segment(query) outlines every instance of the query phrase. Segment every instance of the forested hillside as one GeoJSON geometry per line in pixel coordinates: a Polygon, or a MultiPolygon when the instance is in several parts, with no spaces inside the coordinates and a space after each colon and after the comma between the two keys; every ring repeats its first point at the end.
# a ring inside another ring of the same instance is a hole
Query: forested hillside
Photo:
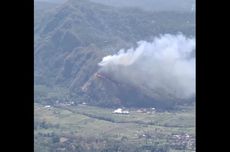
{"type": "MultiPolygon", "coordinates": [[[[190,37],[195,35],[195,16],[194,12],[187,11],[155,11],[157,12],[146,11],[136,8],[131,8],[123,7],[119,8],[92,2],[88,0],[70,0],[59,6],[52,4],[42,9],[35,4],[35,59],[35,99],[39,102],[53,102],[57,100],[72,100],[75,102],[81,102],[85,101],[95,105],[110,106],[123,104],[133,106],[138,105],[136,100],[143,100],[146,105],[153,104],[157,106],[164,107],[164,103],[153,102],[148,93],[142,92],[131,86],[121,86],[111,80],[107,80],[98,79],[96,74],[100,69],[98,64],[104,56],[115,53],[122,48],[129,48],[135,46],[137,41],[144,40],[149,41],[155,36],[166,33],[175,34],[180,32],[190,37]]],[[[165,107],[173,105],[171,103],[165,107]]]]}

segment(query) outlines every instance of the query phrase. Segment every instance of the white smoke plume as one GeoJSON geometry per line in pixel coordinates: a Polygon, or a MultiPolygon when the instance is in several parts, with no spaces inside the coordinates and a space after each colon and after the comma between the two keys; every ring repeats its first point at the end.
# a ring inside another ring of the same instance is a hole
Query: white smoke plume
{"type": "Polygon", "coordinates": [[[113,78],[120,82],[128,83],[146,90],[150,91],[153,96],[155,92],[161,92],[157,96],[163,99],[167,96],[171,96],[175,98],[184,99],[191,98],[195,96],[195,39],[186,37],[182,34],[172,35],[166,34],[154,38],[153,42],[139,41],[137,48],[131,48],[127,50],[121,49],[117,54],[105,56],[102,60],[98,65],[101,66],[101,71],[105,73],[113,76],[113,78]]]}

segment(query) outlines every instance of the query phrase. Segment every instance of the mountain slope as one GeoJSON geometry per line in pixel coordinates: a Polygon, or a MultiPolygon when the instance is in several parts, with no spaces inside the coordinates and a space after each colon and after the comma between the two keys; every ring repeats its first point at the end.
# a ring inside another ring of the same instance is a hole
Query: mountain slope
{"type": "Polygon", "coordinates": [[[140,0],[118,0],[91,0],[91,1],[103,4],[110,6],[121,7],[134,7],[142,9],[148,11],[156,12],[159,11],[172,11],[189,12],[194,11],[195,7],[195,0],[140,0]]]}
{"type": "Polygon", "coordinates": [[[85,0],[70,0],[54,10],[47,12],[41,20],[37,23],[35,33],[35,85],[43,85],[51,87],[62,87],[68,89],[75,99],[86,101],[98,105],[117,105],[122,104],[121,100],[128,100],[127,105],[131,104],[138,95],[137,100],[145,100],[148,104],[150,100],[148,94],[139,92],[137,88],[133,88],[127,85],[122,87],[111,81],[105,82],[94,78],[99,69],[98,64],[104,55],[112,54],[123,48],[127,48],[135,46],[136,42],[140,40],[151,40],[153,36],[156,36],[163,33],[174,33],[181,32],[189,36],[194,35],[194,13],[168,12],[154,12],[156,13],[145,12],[138,9],[120,9],[95,3],[85,0]],[[89,84],[89,91],[81,90],[89,84]],[[130,97],[127,97],[129,93],[130,97]],[[104,91],[99,91],[104,89],[104,91]]]}

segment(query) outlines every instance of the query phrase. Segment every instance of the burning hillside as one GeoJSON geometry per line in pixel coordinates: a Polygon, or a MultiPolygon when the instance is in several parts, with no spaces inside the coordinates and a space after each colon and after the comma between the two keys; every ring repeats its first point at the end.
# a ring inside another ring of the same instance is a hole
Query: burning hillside
{"type": "Polygon", "coordinates": [[[120,50],[117,54],[104,57],[99,64],[101,67],[91,80],[86,83],[84,88],[87,88],[85,92],[91,94],[96,88],[97,92],[93,93],[93,97],[101,95],[99,94],[104,94],[109,97],[108,100],[114,97],[122,101],[122,103],[128,104],[132,103],[149,104],[155,105],[160,103],[165,104],[166,103],[170,105],[175,103],[191,101],[195,96],[195,59],[194,55],[195,47],[195,42],[193,38],[186,38],[183,34],[173,35],[166,34],[156,38],[152,43],[142,41],[138,42],[138,46],[136,49],[120,50]],[[100,92],[97,87],[101,85],[100,89],[100,92]]]}
{"type": "Polygon", "coordinates": [[[114,79],[120,82],[124,82],[135,86],[144,88],[148,90],[161,90],[162,95],[160,98],[164,99],[166,94],[170,94],[172,97],[183,99],[187,99],[195,95],[195,57],[193,56],[195,49],[195,41],[191,38],[187,38],[181,34],[177,35],[171,35],[168,34],[155,38],[153,42],[151,43],[143,41],[138,42],[138,47],[135,49],[131,48],[126,51],[121,49],[117,54],[104,57],[99,64],[102,68],[101,70],[105,73],[113,75],[114,79]]]}

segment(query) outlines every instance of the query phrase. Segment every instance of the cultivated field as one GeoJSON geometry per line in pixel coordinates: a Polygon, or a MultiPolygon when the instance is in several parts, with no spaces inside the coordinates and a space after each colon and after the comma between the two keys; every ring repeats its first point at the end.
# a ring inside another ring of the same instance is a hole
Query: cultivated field
{"type": "Polygon", "coordinates": [[[68,106],[55,106],[47,107],[36,103],[34,112],[35,122],[35,151],[90,151],[127,151],[127,147],[131,151],[195,151],[195,113],[194,108],[189,108],[183,111],[171,112],[162,112],[146,110],[144,112],[137,109],[128,109],[130,113],[126,115],[122,114],[114,114],[112,113],[114,109],[94,107],[86,105],[68,106]]]}

